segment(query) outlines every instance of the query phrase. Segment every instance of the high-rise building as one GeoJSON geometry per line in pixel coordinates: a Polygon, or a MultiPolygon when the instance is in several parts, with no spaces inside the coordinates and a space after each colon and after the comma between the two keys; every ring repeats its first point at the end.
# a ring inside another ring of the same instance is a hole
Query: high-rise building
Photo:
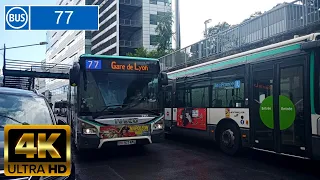
{"type": "MultiPolygon", "coordinates": [[[[46,63],[54,63],[71,64],[78,59],[81,54],[93,54],[116,55],[125,55],[129,52],[134,52],[135,48],[144,47],[149,50],[156,49],[157,41],[157,34],[155,30],[156,29],[158,17],[171,10],[171,5],[170,0],[57,0],[57,5],[99,5],[99,31],[47,31],[47,40],[46,63]]],[[[52,79],[46,81],[46,86],[40,90],[40,92],[49,91],[52,93],[52,102],[63,100],[66,100],[68,87],[68,80],[52,79]]]]}
{"type": "Polygon", "coordinates": [[[156,48],[157,40],[157,34],[155,30],[157,25],[157,21],[158,17],[171,10],[172,12],[170,0],[94,0],[93,5],[100,5],[99,31],[92,31],[92,54],[117,55],[125,55],[129,52],[134,52],[134,49],[144,47],[149,50],[152,50],[156,48]]]}
{"type": "MultiPolygon", "coordinates": [[[[47,31],[47,43],[48,41],[46,52],[46,63],[52,63],[71,64],[78,59],[81,54],[91,54],[91,31],[80,31],[70,30],[68,31],[47,31]]],[[[46,79],[45,88],[40,89],[40,93],[48,90],[52,93],[52,101],[61,100],[61,99],[66,100],[67,96],[66,95],[68,83],[68,80],[54,79],[46,79]]],[[[58,5],[88,5],[92,4],[92,0],[57,0],[56,3],[58,5]]]]}
{"type": "Polygon", "coordinates": [[[0,75],[0,87],[3,86],[3,77],[4,76],[0,75]]]}

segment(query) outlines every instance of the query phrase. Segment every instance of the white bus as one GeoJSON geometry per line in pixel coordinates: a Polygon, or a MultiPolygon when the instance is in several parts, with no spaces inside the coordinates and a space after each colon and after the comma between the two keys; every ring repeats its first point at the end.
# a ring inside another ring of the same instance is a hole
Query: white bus
{"type": "Polygon", "coordinates": [[[168,73],[169,83],[164,89],[165,97],[164,103],[165,109],[165,133],[170,134],[180,134],[188,136],[196,136],[213,140],[217,142],[223,152],[232,155],[236,154],[243,147],[249,147],[255,149],[279,154],[312,159],[320,159],[320,106],[319,87],[320,41],[318,41],[320,34],[316,33],[300,37],[222,58],[210,61],[168,73]]]}

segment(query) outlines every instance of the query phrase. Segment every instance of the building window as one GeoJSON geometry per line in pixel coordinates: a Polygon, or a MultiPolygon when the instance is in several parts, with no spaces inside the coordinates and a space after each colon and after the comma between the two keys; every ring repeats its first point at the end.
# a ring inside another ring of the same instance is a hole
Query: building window
{"type": "Polygon", "coordinates": [[[150,4],[157,4],[157,0],[150,0],[150,4]]]}
{"type": "Polygon", "coordinates": [[[153,14],[150,14],[150,24],[157,25],[157,15],[153,14]]]}
{"type": "Polygon", "coordinates": [[[165,12],[162,12],[158,11],[157,14],[159,16],[164,16],[165,14],[165,12]]]}
{"type": "Polygon", "coordinates": [[[158,43],[158,36],[156,35],[150,35],[150,45],[152,45],[156,46],[158,43]]]}

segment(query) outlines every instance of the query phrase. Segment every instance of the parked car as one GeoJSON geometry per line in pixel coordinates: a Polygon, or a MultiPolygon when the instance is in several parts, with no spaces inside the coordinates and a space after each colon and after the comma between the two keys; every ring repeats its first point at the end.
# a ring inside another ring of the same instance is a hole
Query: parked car
{"type": "Polygon", "coordinates": [[[56,120],[50,105],[43,95],[37,93],[32,91],[4,87],[0,87],[0,179],[36,179],[40,180],[45,179],[64,179],[75,180],[75,166],[72,160],[72,166],[71,175],[68,177],[6,177],[4,174],[4,126],[7,124],[22,124],[20,123],[29,124],[34,124],[63,125],[66,123],[61,120],[56,120]]]}

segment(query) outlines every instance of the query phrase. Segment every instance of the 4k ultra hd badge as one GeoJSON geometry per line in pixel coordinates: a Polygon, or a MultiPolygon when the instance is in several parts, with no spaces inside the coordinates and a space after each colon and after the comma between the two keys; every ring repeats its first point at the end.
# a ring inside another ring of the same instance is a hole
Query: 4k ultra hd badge
{"type": "Polygon", "coordinates": [[[29,30],[29,6],[5,6],[5,30],[29,30]]]}

